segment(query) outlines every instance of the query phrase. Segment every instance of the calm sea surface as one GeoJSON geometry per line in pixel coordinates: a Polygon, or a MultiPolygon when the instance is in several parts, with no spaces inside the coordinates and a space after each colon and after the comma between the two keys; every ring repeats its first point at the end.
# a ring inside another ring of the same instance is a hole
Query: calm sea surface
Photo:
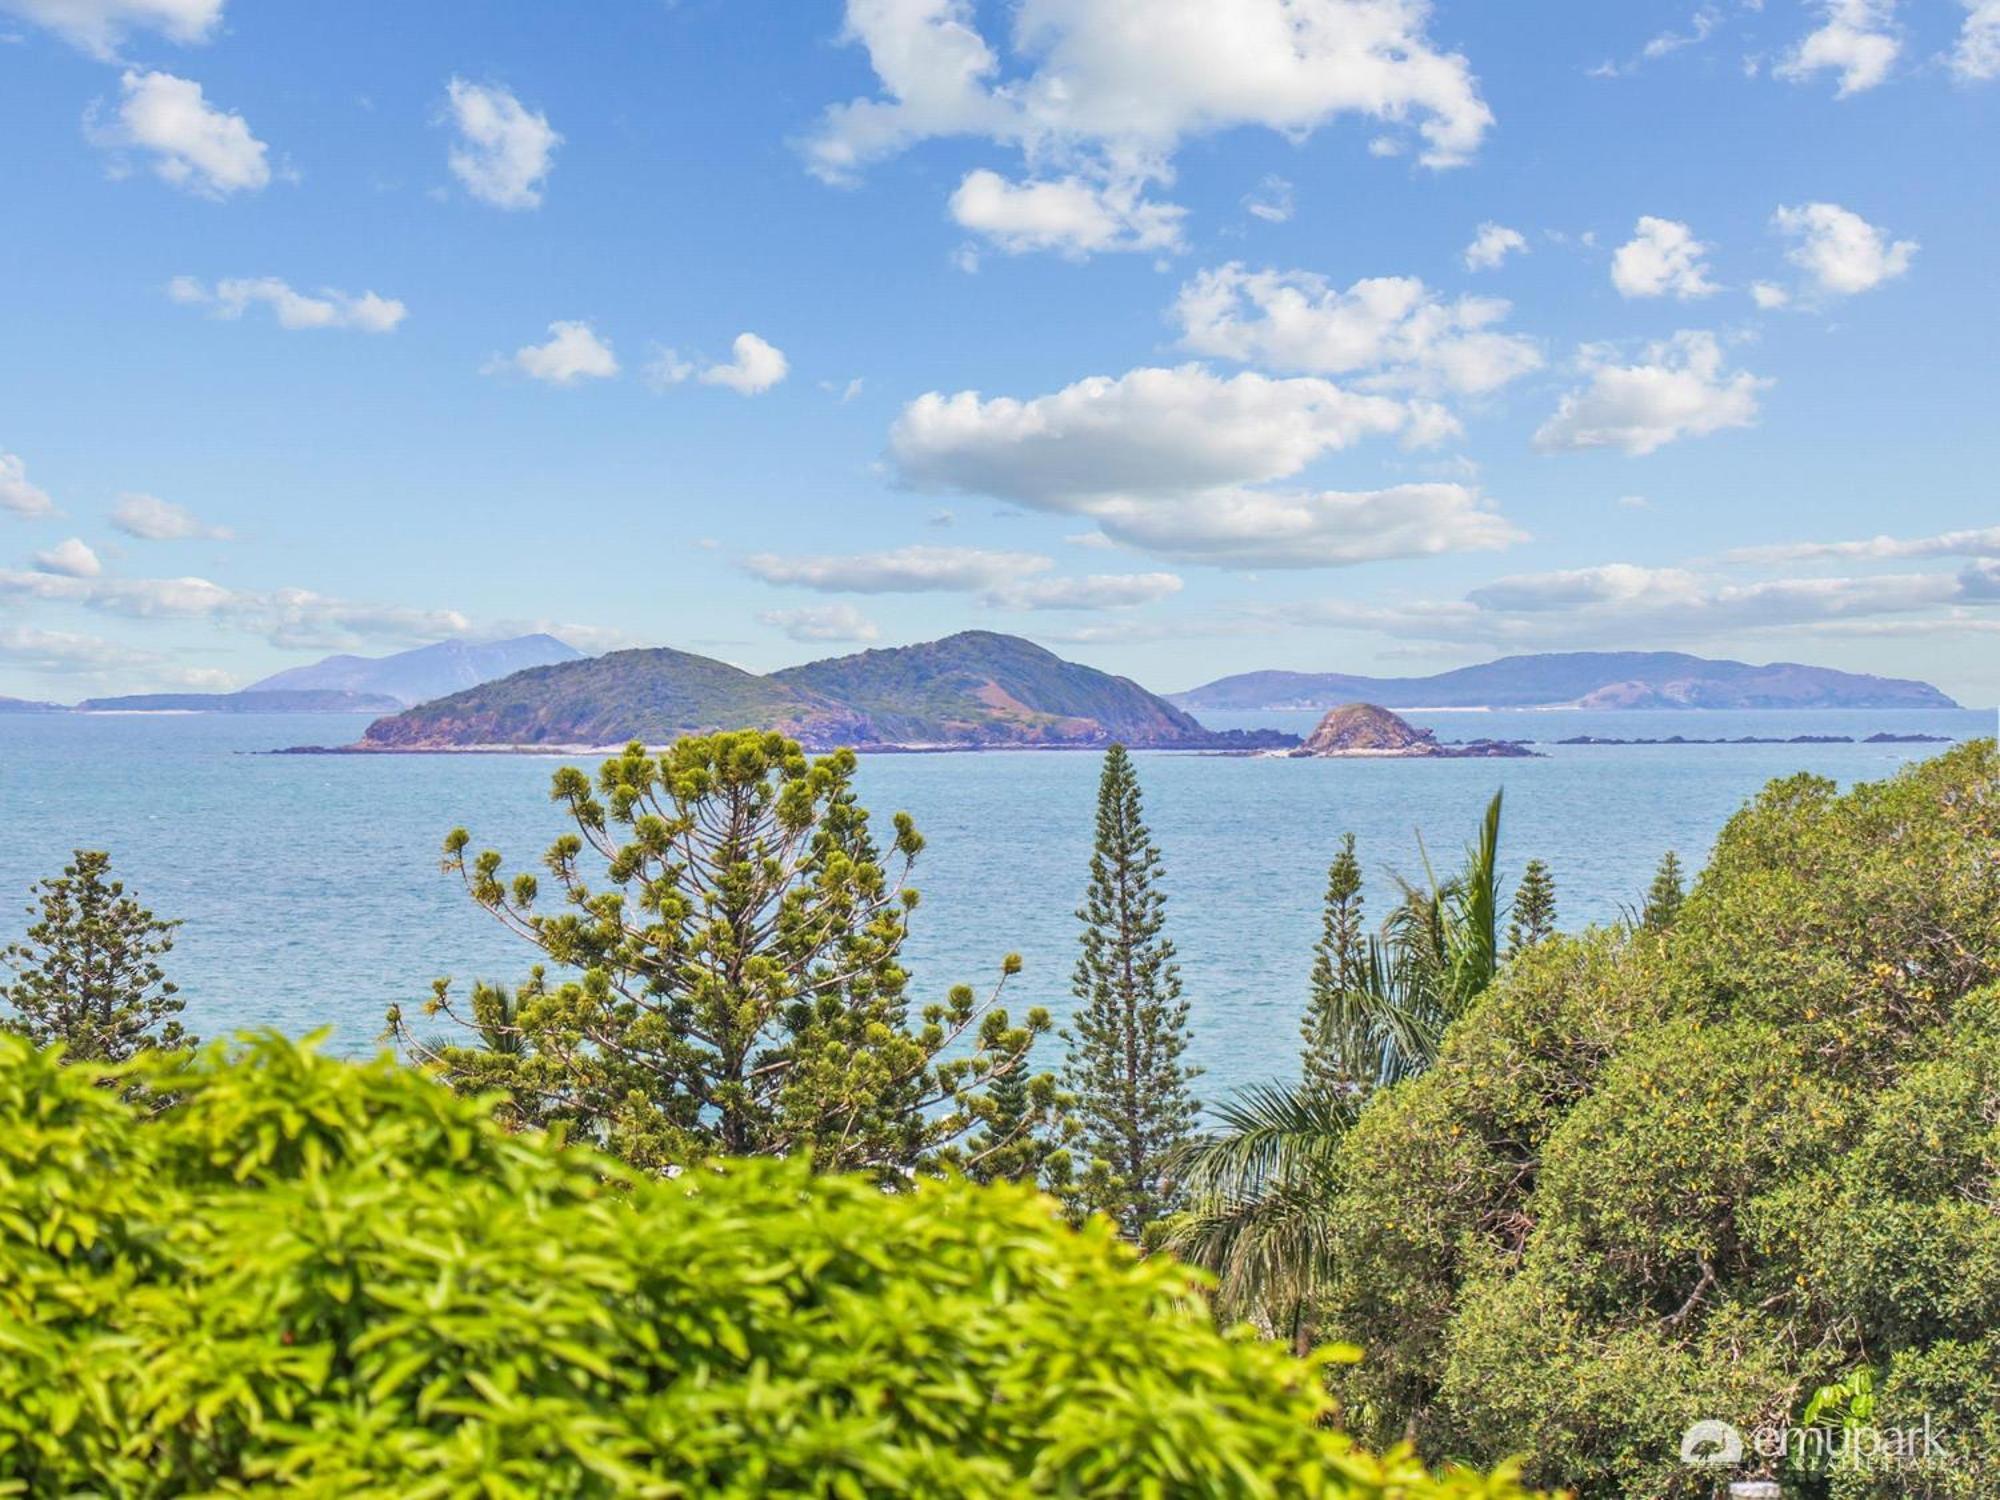
{"type": "MultiPolygon", "coordinates": [[[[561,827],[545,792],[556,759],[524,756],[277,757],[246,752],[356,740],[367,720],[354,716],[0,716],[0,943],[21,931],[27,885],[59,869],[73,847],[109,848],[116,872],[158,914],[186,919],[169,965],[201,1033],[270,1025],[296,1034],[327,1026],[341,1052],[373,1051],[386,1005],[423,999],[434,977],[515,979],[533,957],[437,870],[439,841],[456,824],[527,869],[561,827]]],[[[1770,777],[1809,770],[1845,783],[1881,777],[1942,745],[1793,745],[1567,748],[1545,745],[1548,759],[1504,761],[1302,761],[1157,753],[1138,756],[1150,822],[1166,859],[1170,930],[1178,944],[1206,1097],[1292,1069],[1326,866],[1343,831],[1356,832],[1378,912],[1394,889],[1393,875],[1421,876],[1420,834],[1441,870],[1453,867],[1493,789],[1507,791],[1502,850],[1512,880],[1530,856],[1553,866],[1565,927],[1609,919],[1638,902],[1660,855],[1670,847],[1697,868],[1725,820],[1770,777]]],[[[928,841],[913,881],[924,894],[908,955],[918,997],[940,996],[954,981],[987,982],[1008,950],[1026,956],[1008,1003],[1067,1015],[1078,903],[1085,882],[1099,757],[1081,752],[870,756],[861,769],[862,800],[879,816],[907,809],[928,841]]],[[[1407,713],[1446,739],[1780,735],[1927,731],[1960,739],[1995,733],[1993,712],[1855,713],[1407,713]]],[[[1210,717],[1217,726],[1311,727],[1312,714],[1210,717]]]]}

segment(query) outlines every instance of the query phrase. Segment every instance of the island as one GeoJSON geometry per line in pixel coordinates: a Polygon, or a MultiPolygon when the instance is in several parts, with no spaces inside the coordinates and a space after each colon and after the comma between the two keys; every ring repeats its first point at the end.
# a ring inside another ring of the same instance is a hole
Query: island
{"type": "Polygon", "coordinates": [[[902,751],[1101,748],[1115,742],[1133,748],[1245,753],[1297,746],[1297,736],[1274,730],[1214,730],[1131,680],[1069,661],[1025,639],[987,631],[965,631],[939,640],[816,661],[762,675],[707,657],[660,646],[538,666],[376,720],[349,752],[556,750],[581,753],[634,741],[658,746],[688,735],[746,726],[778,731],[812,749],[849,748],[902,751]]]}
{"type": "Polygon", "coordinates": [[[1437,741],[1433,731],[1417,727],[1390,710],[1371,703],[1354,702],[1331,709],[1302,744],[1288,753],[1295,757],[1326,758],[1538,758],[1538,753],[1518,741],[1476,740],[1447,744],[1437,741]]]}

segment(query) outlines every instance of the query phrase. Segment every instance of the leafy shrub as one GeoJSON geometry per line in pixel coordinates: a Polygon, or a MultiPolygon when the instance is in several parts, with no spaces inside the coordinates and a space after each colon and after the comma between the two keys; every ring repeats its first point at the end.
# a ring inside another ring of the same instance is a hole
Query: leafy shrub
{"type": "Polygon", "coordinates": [[[177,1104],[150,1116],[49,1053],[0,1036],[0,1492],[153,1496],[284,1486],[327,1495],[1133,1495],[1455,1497],[1519,1495],[1506,1477],[1426,1477],[1410,1457],[1370,1458],[1328,1429],[1316,1371],[1268,1345],[1218,1336],[1171,1260],[1138,1261],[1102,1228],[1071,1232],[1028,1190],[938,1181],[892,1195],[859,1178],[813,1177],[800,1161],[745,1160],[634,1181],[606,1157],[498,1126],[488,1110],[389,1062],[351,1066],[267,1035],[240,1050],[126,1065],[177,1104]]]}
{"type": "Polygon", "coordinates": [[[1371,1105],[1345,1143],[1337,1218],[1346,1228],[1325,1327],[1364,1346],[1367,1357],[1337,1382],[1363,1438],[1415,1434],[1427,1455],[1532,1454],[1529,1475],[1595,1496],[1708,1497],[1716,1475],[1678,1463],[1678,1436],[1695,1419],[1721,1419],[1746,1430],[1796,1422],[1815,1389],[1859,1369],[1875,1370],[1873,1424],[1908,1428],[1928,1413],[1958,1446],[1950,1468],[1799,1475],[1801,1495],[1962,1497],[2000,1494],[2000,1380],[1993,1359],[2000,1316],[2000,765],[1984,740],[1842,795],[1818,777],[1777,781],[1731,822],[1670,927],[1552,939],[1523,955],[1450,1033],[1435,1068],[1371,1105]]]}

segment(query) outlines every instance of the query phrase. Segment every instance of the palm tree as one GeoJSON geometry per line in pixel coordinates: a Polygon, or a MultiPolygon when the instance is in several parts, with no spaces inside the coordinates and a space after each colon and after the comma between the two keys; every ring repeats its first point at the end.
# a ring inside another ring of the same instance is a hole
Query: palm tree
{"type": "Polygon", "coordinates": [[[1401,882],[1401,898],[1357,964],[1326,963],[1325,971],[1351,975],[1323,1005],[1321,1035],[1307,1039],[1321,1054],[1313,1074],[1349,1080],[1333,1088],[1280,1083],[1253,1087],[1217,1110],[1220,1127],[1191,1143],[1180,1159],[1191,1205],[1168,1228],[1166,1247],[1217,1275],[1216,1310],[1223,1317],[1248,1318],[1304,1349],[1312,1342],[1308,1314],[1330,1272],[1337,1227],[1331,1217],[1339,1144],[1373,1090],[1419,1074],[1433,1064],[1446,1029],[1492,981],[1500,961],[1502,916],[1497,857],[1503,796],[1494,794],[1459,874],[1440,883],[1425,856],[1426,885],[1401,882]]]}
{"type": "Polygon", "coordinates": [[[1371,1086],[1383,1086],[1424,1071],[1434,1061],[1444,1030],[1493,979],[1499,963],[1502,914],[1498,878],[1498,850],[1503,794],[1496,791],[1485,812],[1476,841],[1467,848],[1464,867],[1455,877],[1440,883],[1424,853],[1426,886],[1398,880],[1403,898],[1389,916],[1382,935],[1370,940],[1362,986],[1346,992],[1346,1005],[1334,1008],[1338,1032],[1329,1043],[1353,1049],[1349,1072],[1371,1086]],[[1374,1067],[1352,1072],[1352,1065],[1372,1059],[1374,1067]]]}
{"type": "Polygon", "coordinates": [[[1361,1095],[1283,1084],[1252,1085],[1216,1109],[1221,1128],[1193,1142],[1181,1159],[1190,1205],[1170,1221],[1164,1245],[1185,1260],[1210,1270],[1217,1278],[1214,1309],[1224,1319],[1250,1318],[1272,1336],[1288,1337],[1301,1355],[1311,1347],[1308,1310],[1332,1271],[1334,1223],[1328,1209],[1336,1188],[1336,1158],[1341,1139],[1360,1108],[1361,1095]]]}

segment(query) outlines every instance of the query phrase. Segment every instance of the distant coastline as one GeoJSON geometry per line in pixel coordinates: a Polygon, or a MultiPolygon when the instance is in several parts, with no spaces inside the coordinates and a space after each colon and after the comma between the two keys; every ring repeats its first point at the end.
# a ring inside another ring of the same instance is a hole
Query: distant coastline
{"type": "MultiPolygon", "coordinates": [[[[1513,739],[1439,740],[1441,746],[1453,750],[1502,744],[1523,747],[1596,748],[1695,747],[1761,745],[1840,745],[1949,744],[1961,742],[1953,735],[1885,730],[1866,735],[1827,735],[1629,738],[1584,735],[1555,740],[1513,739]]],[[[388,745],[364,743],[334,746],[300,745],[247,753],[308,756],[492,756],[599,757],[619,754],[627,743],[588,744],[504,743],[456,745],[388,745]]],[[[807,746],[815,754],[843,747],[865,755],[944,755],[1013,752],[1055,753],[1102,752],[1108,743],[866,743],[807,746]]],[[[1292,748],[1276,746],[1234,748],[1207,746],[1128,746],[1145,752],[1218,758],[1296,758],[1292,748]]],[[[1399,752],[1358,750],[1327,758],[1399,759],[1399,752]]],[[[646,744],[649,753],[666,748],[666,744],[646,744]]]]}
{"type": "Polygon", "coordinates": [[[1239,673],[1166,696],[1168,701],[1193,713],[1324,711],[1346,702],[1363,701],[1401,712],[1613,710],[1689,710],[1952,709],[1961,706],[1932,684],[1792,662],[1755,664],[1675,652],[1624,651],[1548,653],[1517,655],[1421,677],[1381,678],[1349,673],[1261,670],[1239,673]]]}

